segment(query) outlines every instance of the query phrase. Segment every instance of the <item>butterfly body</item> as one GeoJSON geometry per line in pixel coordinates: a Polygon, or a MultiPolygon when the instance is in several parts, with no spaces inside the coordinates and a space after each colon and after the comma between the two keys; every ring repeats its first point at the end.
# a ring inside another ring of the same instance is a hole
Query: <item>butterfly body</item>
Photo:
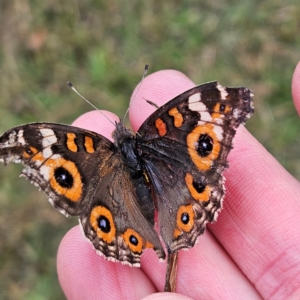
{"type": "Polygon", "coordinates": [[[12,161],[22,163],[25,167],[21,174],[46,192],[52,205],[65,215],[78,216],[85,235],[93,245],[97,252],[110,260],[117,261],[134,266],[139,266],[141,255],[145,249],[152,248],[161,260],[166,256],[159,234],[169,254],[184,248],[192,247],[205,229],[206,223],[215,221],[224,196],[224,180],[222,173],[227,166],[227,157],[232,145],[232,140],[237,127],[244,122],[253,112],[251,91],[246,88],[224,88],[216,82],[210,82],[196,87],[180,95],[156,110],[141,126],[135,136],[121,121],[117,122],[112,136],[113,142],[94,132],[66,125],[50,123],[35,123],[23,125],[10,129],[0,137],[0,159],[6,164],[12,161]],[[155,210],[158,211],[159,235],[155,229],[155,210]]]}

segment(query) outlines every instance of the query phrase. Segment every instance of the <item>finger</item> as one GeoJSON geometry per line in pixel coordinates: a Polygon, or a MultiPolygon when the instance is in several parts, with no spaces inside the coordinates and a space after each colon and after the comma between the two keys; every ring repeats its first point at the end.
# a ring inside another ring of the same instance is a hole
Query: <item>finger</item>
{"type": "Polygon", "coordinates": [[[156,293],[145,297],[141,300],[192,300],[192,298],[183,295],[171,293],[156,293]]]}
{"type": "Polygon", "coordinates": [[[119,118],[114,114],[110,112],[106,111],[91,111],[89,112],[84,114],[79,117],[74,121],[72,125],[78,127],[93,131],[101,134],[107,138],[112,141],[112,133],[115,128],[115,122],[119,120],[119,118]]]}
{"type": "MultiPolygon", "coordinates": [[[[199,243],[192,249],[187,252],[180,250],[179,257],[178,270],[177,291],[181,293],[197,299],[211,296],[213,288],[213,293],[216,299],[231,299],[239,296],[244,299],[256,299],[260,297],[255,290],[235,264],[228,256],[208,232],[199,238],[199,243]],[[214,289],[218,286],[222,286],[222,289],[214,289]]],[[[195,85],[187,77],[176,71],[161,71],[148,76],[144,81],[137,94],[134,94],[134,101],[130,108],[131,123],[135,129],[139,127],[141,122],[154,110],[144,99],[148,99],[160,105],[195,85]]],[[[163,290],[165,275],[165,265],[160,264],[154,254],[148,253],[142,256],[142,268],[149,276],[159,291],[163,290]]]]}
{"type": "Polygon", "coordinates": [[[297,65],[293,75],[292,84],[292,94],[295,106],[298,113],[300,116],[300,61],[297,65]]]}
{"type": "MultiPolygon", "coordinates": [[[[261,299],[255,288],[251,285],[243,273],[239,269],[208,230],[203,235],[198,238],[198,242],[194,247],[187,250],[183,250],[179,251],[176,288],[176,292],[190,297],[194,299],[247,299],[251,300],[256,299],[261,299]]],[[[166,265],[158,261],[155,253],[149,251],[142,256],[141,268],[149,277],[159,292],[163,290],[165,282],[166,269],[166,265]]]]}
{"type": "Polygon", "coordinates": [[[234,148],[229,155],[230,166],[226,174],[226,186],[227,192],[224,203],[224,208],[215,224],[208,227],[234,260],[242,271],[250,280],[265,299],[286,299],[299,289],[300,259],[300,245],[299,241],[300,231],[300,202],[300,185],[266,150],[258,141],[242,127],[237,133],[234,142],[234,148]]]}
{"type": "Polygon", "coordinates": [[[107,261],[102,257],[97,254],[92,246],[83,235],[82,231],[77,225],[67,233],[60,244],[57,257],[57,267],[59,280],[67,299],[77,300],[78,299],[140,299],[156,291],[152,283],[146,276],[141,269],[127,266],[117,263],[107,261]]]}
{"type": "Polygon", "coordinates": [[[146,100],[149,100],[160,106],[173,98],[183,92],[195,86],[195,85],[187,76],[182,73],[178,71],[172,70],[163,70],[150,75],[145,78],[142,83],[137,86],[132,95],[130,105],[129,113],[131,125],[134,131],[137,131],[140,126],[150,114],[154,112],[157,109],[155,107],[146,102],[146,100]]]}

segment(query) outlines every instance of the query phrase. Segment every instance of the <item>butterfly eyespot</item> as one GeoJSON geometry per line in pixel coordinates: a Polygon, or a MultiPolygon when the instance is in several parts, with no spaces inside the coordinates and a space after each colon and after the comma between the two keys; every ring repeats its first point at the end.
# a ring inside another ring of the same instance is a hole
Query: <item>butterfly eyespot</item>
{"type": "Polygon", "coordinates": [[[137,246],[139,241],[138,240],[134,235],[131,235],[129,238],[130,243],[134,245],[135,246],[137,246]]]}
{"type": "Polygon", "coordinates": [[[221,146],[220,142],[222,138],[219,133],[212,124],[202,124],[204,125],[196,126],[193,131],[188,134],[187,139],[188,151],[191,158],[199,170],[204,171],[208,170],[212,166],[213,162],[219,155],[221,150],[221,146]]]}
{"type": "Polygon", "coordinates": [[[205,189],[205,185],[201,182],[197,182],[193,180],[192,184],[195,189],[199,194],[203,192],[205,189]]]}
{"type": "Polygon", "coordinates": [[[111,229],[110,223],[108,219],[109,218],[107,218],[103,215],[98,218],[98,225],[99,229],[105,233],[109,233],[111,229]]]}
{"type": "Polygon", "coordinates": [[[227,104],[221,103],[217,103],[214,108],[214,113],[212,115],[213,118],[220,118],[225,114],[230,112],[231,110],[231,106],[227,104]],[[221,113],[223,114],[218,114],[221,113]]]}
{"type": "Polygon", "coordinates": [[[186,225],[187,224],[189,223],[190,218],[188,213],[185,212],[181,214],[181,219],[182,223],[186,225]]]}
{"type": "Polygon", "coordinates": [[[135,230],[128,228],[123,234],[122,236],[125,243],[130,249],[132,251],[136,253],[141,253],[143,249],[143,245],[144,243],[142,238],[135,230]]]}
{"type": "Polygon", "coordinates": [[[37,149],[33,147],[28,146],[24,149],[23,156],[25,158],[29,158],[38,152],[38,150],[37,149]]]}
{"type": "Polygon", "coordinates": [[[33,160],[37,161],[39,164],[42,163],[41,172],[46,178],[50,178],[50,185],[54,192],[60,195],[73,202],[77,202],[81,200],[82,192],[84,187],[80,173],[74,162],[65,159],[61,157],[55,158],[54,159],[50,158],[46,159],[40,155],[34,155],[33,160]]]}
{"type": "Polygon", "coordinates": [[[190,232],[194,225],[194,217],[195,219],[194,211],[192,205],[188,205],[186,206],[184,205],[180,207],[179,208],[177,212],[177,230],[175,230],[174,235],[179,235],[179,232],[184,231],[185,232],[190,232]]]}
{"type": "Polygon", "coordinates": [[[56,181],[61,187],[66,188],[70,188],[72,187],[74,182],[73,177],[69,171],[62,167],[57,167],[54,172],[54,176],[56,181]]]}
{"type": "Polygon", "coordinates": [[[207,134],[201,134],[199,138],[198,143],[197,151],[200,155],[200,156],[204,157],[208,156],[211,152],[213,148],[213,139],[207,134]]]}
{"type": "Polygon", "coordinates": [[[91,226],[96,233],[98,237],[108,243],[112,243],[115,238],[116,232],[116,230],[112,215],[110,211],[106,208],[102,206],[96,206],[91,210],[89,221],[91,226]]]}
{"type": "Polygon", "coordinates": [[[210,199],[211,193],[211,187],[203,182],[199,180],[195,180],[191,174],[187,173],[185,177],[185,181],[187,185],[189,191],[194,200],[201,201],[207,201],[210,199]]]}
{"type": "Polygon", "coordinates": [[[30,157],[33,153],[31,149],[30,148],[26,148],[25,150],[26,154],[30,155],[30,157]]]}
{"type": "Polygon", "coordinates": [[[220,106],[219,110],[222,112],[224,112],[226,107],[226,105],[224,104],[220,104],[220,106]]]}

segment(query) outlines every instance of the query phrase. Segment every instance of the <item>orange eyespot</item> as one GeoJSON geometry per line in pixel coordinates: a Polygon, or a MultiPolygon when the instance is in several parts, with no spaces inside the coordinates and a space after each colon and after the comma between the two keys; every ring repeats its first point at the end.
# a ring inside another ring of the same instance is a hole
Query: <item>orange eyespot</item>
{"type": "Polygon", "coordinates": [[[49,176],[50,180],[50,184],[54,191],[59,194],[67,198],[71,201],[76,202],[80,201],[83,190],[83,186],[80,174],[74,162],[66,160],[63,157],[58,159],[48,159],[42,164],[49,167],[50,172],[49,176]]]}
{"type": "Polygon", "coordinates": [[[30,148],[26,148],[23,153],[23,157],[25,158],[29,158],[37,153],[38,151],[37,149],[33,147],[28,147],[30,148]]]}
{"type": "Polygon", "coordinates": [[[232,109],[230,105],[223,103],[217,103],[214,108],[215,113],[216,112],[219,112],[225,114],[231,111],[231,109],[232,109]]]}
{"type": "Polygon", "coordinates": [[[43,153],[32,147],[24,151],[22,155],[26,158],[29,158],[39,166],[40,173],[45,179],[50,181],[50,185],[54,192],[65,197],[69,200],[75,202],[80,201],[83,190],[83,185],[80,174],[74,162],[65,159],[61,157],[53,159],[50,154],[47,160],[43,155],[43,153]],[[35,155],[32,157],[30,156],[35,155]]]}
{"type": "Polygon", "coordinates": [[[229,113],[232,109],[230,105],[223,103],[217,103],[214,107],[212,115],[213,120],[214,119],[221,119],[223,118],[225,114],[229,113]]]}
{"type": "Polygon", "coordinates": [[[211,192],[211,188],[207,185],[202,184],[204,183],[194,181],[194,179],[192,175],[187,173],[185,177],[185,180],[189,191],[194,200],[207,202],[210,198],[211,192]]]}
{"type": "Polygon", "coordinates": [[[128,228],[122,235],[123,239],[125,243],[129,248],[132,252],[138,253],[142,253],[144,247],[145,248],[154,248],[153,244],[148,241],[143,240],[143,238],[134,230],[130,228],[128,228]]]}
{"type": "Polygon", "coordinates": [[[92,209],[90,216],[90,224],[91,226],[95,231],[98,237],[103,240],[107,243],[112,243],[115,238],[116,232],[116,228],[114,224],[113,217],[110,211],[106,208],[102,206],[97,206],[92,209]]]}
{"type": "Polygon", "coordinates": [[[143,249],[143,240],[139,234],[135,231],[134,230],[129,228],[122,234],[122,236],[126,245],[130,248],[130,250],[137,253],[141,253],[143,249]]]}
{"type": "Polygon", "coordinates": [[[194,211],[192,205],[183,206],[185,205],[181,206],[180,206],[177,212],[177,216],[176,223],[177,227],[174,231],[174,237],[176,238],[184,232],[190,232],[192,229],[194,225],[194,220],[195,216],[194,211]]]}
{"type": "Polygon", "coordinates": [[[214,160],[218,157],[220,152],[221,146],[214,131],[214,126],[211,124],[206,124],[204,125],[200,125],[194,128],[194,129],[187,137],[188,152],[192,160],[199,170],[205,171],[210,168],[214,160]]]}

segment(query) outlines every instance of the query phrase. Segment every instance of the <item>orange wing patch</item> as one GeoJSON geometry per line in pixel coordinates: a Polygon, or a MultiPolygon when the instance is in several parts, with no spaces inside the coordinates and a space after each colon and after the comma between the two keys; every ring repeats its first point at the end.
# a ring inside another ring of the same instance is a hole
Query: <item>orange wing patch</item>
{"type": "Polygon", "coordinates": [[[167,128],[165,122],[160,118],[158,118],[157,120],[156,118],[155,125],[158,131],[159,136],[164,136],[167,132],[167,128]]]}
{"type": "Polygon", "coordinates": [[[177,108],[176,107],[169,110],[169,115],[174,117],[174,126],[178,128],[182,126],[183,122],[183,115],[179,112],[177,108]]]}
{"type": "Polygon", "coordinates": [[[85,148],[88,153],[92,153],[96,151],[95,150],[93,140],[91,137],[87,136],[85,136],[85,142],[84,144],[85,148]]]}
{"type": "Polygon", "coordinates": [[[73,152],[77,152],[78,150],[78,148],[75,142],[76,134],[72,133],[67,133],[67,142],[66,144],[68,149],[73,152]]]}

